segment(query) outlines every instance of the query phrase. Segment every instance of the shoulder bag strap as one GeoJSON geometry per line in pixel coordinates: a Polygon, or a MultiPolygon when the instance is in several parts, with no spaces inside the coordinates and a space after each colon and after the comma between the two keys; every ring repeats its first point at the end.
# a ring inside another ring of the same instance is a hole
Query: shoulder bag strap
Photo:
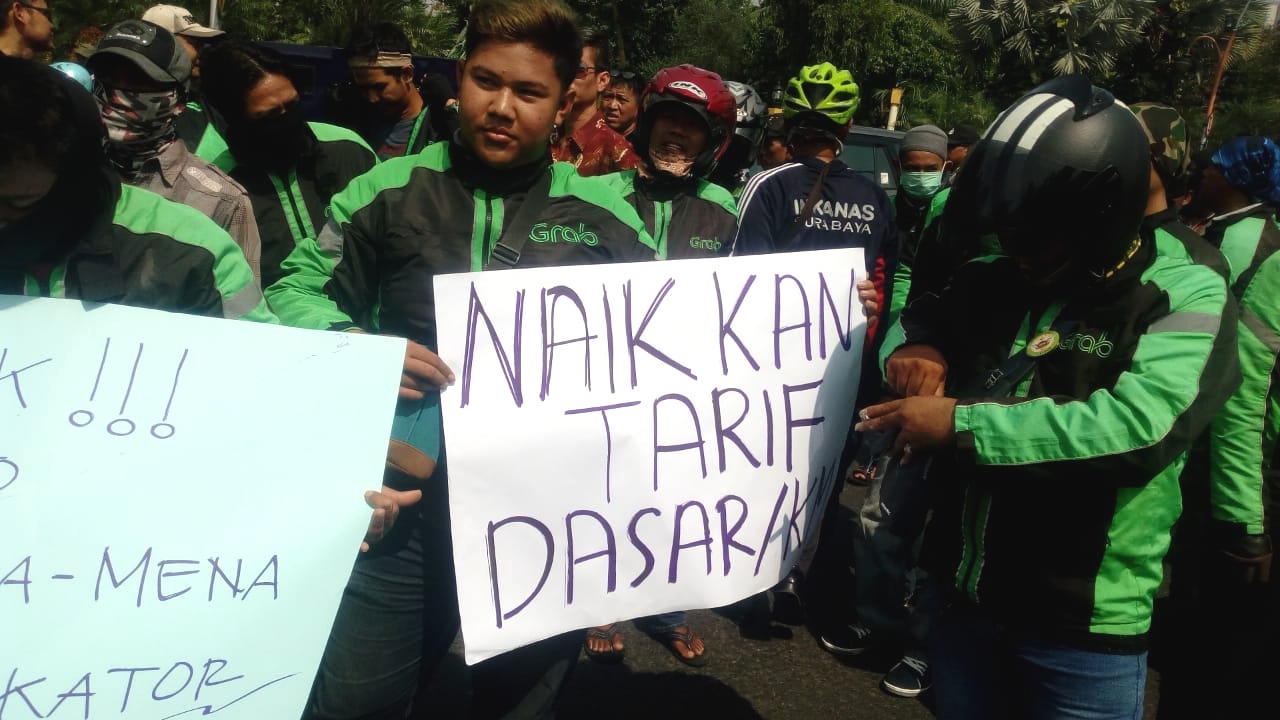
{"type": "Polygon", "coordinates": [[[515,214],[495,244],[484,269],[489,270],[513,268],[519,261],[521,252],[535,221],[550,201],[549,193],[553,176],[553,170],[549,165],[534,185],[530,187],[515,214]]]}
{"type": "Polygon", "coordinates": [[[810,191],[805,204],[801,210],[776,244],[774,248],[781,249],[791,241],[803,226],[804,221],[808,219],[821,196],[822,188],[832,163],[826,163],[820,172],[813,186],[810,191]]]}

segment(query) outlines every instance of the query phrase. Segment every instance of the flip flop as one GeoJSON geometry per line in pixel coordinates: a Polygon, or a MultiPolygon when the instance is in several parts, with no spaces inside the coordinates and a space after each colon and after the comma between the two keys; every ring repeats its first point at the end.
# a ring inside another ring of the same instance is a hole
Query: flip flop
{"type": "Polygon", "coordinates": [[[666,632],[656,633],[650,633],[651,637],[664,645],[678,661],[692,667],[704,667],[709,661],[709,651],[705,646],[702,653],[691,658],[685,657],[674,644],[679,641],[692,651],[692,643],[696,636],[690,627],[683,632],[677,628],[666,632]]]}
{"type": "Polygon", "coordinates": [[[613,649],[613,644],[623,635],[616,627],[616,623],[600,628],[595,626],[586,630],[586,638],[604,640],[610,643],[610,651],[595,651],[591,649],[589,643],[584,642],[584,650],[587,657],[595,662],[606,664],[617,663],[624,659],[625,651],[613,649]]]}

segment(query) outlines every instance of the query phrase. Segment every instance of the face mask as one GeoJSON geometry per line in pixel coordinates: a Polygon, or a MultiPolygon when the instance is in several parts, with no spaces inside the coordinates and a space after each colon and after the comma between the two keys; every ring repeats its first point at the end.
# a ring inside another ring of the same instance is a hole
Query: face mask
{"type": "Polygon", "coordinates": [[[939,170],[930,172],[903,172],[899,182],[902,190],[912,197],[921,199],[933,196],[940,190],[942,182],[943,172],[939,170]]]}
{"type": "Polygon", "coordinates": [[[686,177],[690,174],[696,158],[686,156],[683,152],[673,151],[651,147],[649,151],[649,157],[656,170],[678,178],[686,177]]]}
{"type": "Polygon", "coordinates": [[[238,164],[259,168],[278,173],[286,171],[295,165],[306,149],[307,129],[300,103],[289,104],[283,113],[259,119],[246,120],[229,129],[226,140],[238,164]]]}
{"type": "Polygon", "coordinates": [[[107,153],[112,163],[125,175],[131,177],[139,171],[146,162],[158,156],[177,137],[174,121],[183,109],[177,88],[159,92],[137,92],[112,89],[99,83],[95,87],[94,92],[108,137],[107,153]]]}

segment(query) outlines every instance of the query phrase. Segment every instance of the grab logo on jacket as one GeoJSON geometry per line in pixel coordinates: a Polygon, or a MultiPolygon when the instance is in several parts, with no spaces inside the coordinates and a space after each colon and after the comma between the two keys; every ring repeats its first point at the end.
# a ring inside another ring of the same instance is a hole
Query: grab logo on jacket
{"type": "Polygon", "coordinates": [[[1107,339],[1107,333],[1103,332],[1099,337],[1084,333],[1077,333],[1064,339],[1059,347],[1065,350],[1076,350],[1088,354],[1093,354],[1104,359],[1109,357],[1114,350],[1114,344],[1107,339]]]}
{"type": "MultiPolygon", "coordinates": [[[[809,216],[805,220],[804,227],[821,230],[872,235],[871,223],[876,220],[876,208],[872,205],[829,201],[824,199],[817,202],[809,216]]],[[[797,199],[793,201],[794,211],[798,217],[803,211],[807,199],[797,199]]]]}
{"type": "Polygon", "coordinates": [[[534,225],[530,232],[529,239],[535,242],[544,243],[558,243],[563,242],[581,244],[593,247],[599,244],[599,237],[593,232],[585,231],[585,224],[581,223],[576,229],[561,225],[551,225],[545,222],[541,222],[534,225]]]}

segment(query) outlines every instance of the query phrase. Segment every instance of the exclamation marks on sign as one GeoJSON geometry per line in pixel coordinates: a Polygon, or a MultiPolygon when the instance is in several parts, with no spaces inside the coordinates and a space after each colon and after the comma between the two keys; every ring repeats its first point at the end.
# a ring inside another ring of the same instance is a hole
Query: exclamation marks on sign
{"type": "Polygon", "coordinates": [[[175,429],[173,425],[167,422],[169,418],[173,403],[180,380],[181,373],[189,352],[188,348],[184,349],[176,367],[169,396],[161,422],[153,425],[150,430],[151,434],[158,439],[167,439],[173,436],[175,429]]]}
{"type": "MultiPolygon", "coordinates": [[[[107,424],[106,429],[109,434],[118,437],[130,436],[138,427],[134,421],[125,416],[139,372],[145,348],[144,343],[139,343],[136,352],[133,356],[117,418],[107,424]]],[[[174,373],[173,382],[161,421],[152,425],[149,431],[153,437],[163,440],[172,437],[177,429],[168,422],[181,375],[189,350],[184,349],[179,359],[174,373]]],[[[111,355],[111,338],[106,338],[100,363],[89,398],[89,405],[94,403],[100,389],[105,389],[103,381],[108,361],[111,355]]],[[[80,409],[71,413],[68,419],[73,426],[84,429],[95,421],[95,413],[87,409],[80,409]]]]}

